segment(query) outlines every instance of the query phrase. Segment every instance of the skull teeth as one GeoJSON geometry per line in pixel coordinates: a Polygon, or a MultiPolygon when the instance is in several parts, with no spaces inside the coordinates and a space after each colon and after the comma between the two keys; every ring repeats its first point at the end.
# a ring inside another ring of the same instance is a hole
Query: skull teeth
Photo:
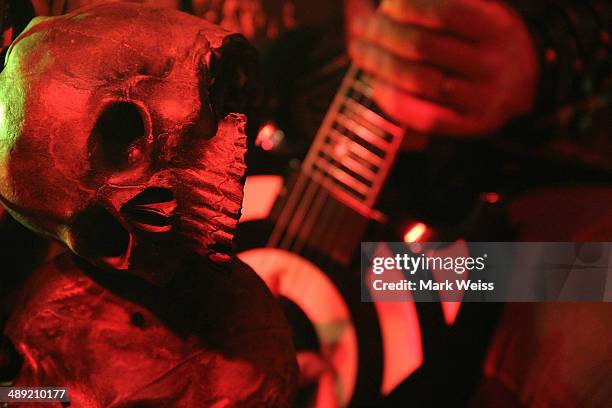
{"type": "Polygon", "coordinates": [[[144,231],[157,233],[171,231],[174,221],[174,213],[177,207],[177,203],[174,199],[171,191],[159,188],[149,188],[130,200],[123,207],[121,212],[134,226],[144,231]]]}
{"type": "Polygon", "coordinates": [[[176,202],[171,203],[163,203],[156,206],[135,206],[123,212],[123,213],[137,228],[150,232],[166,232],[172,229],[173,223],[173,211],[176,207],[176,202]]]}

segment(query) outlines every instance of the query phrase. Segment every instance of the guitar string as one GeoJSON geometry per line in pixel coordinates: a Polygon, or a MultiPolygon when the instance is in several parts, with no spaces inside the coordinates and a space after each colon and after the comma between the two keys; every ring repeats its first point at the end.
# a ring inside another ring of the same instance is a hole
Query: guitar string
{"type": "Polygon", "coordinates": [[[317,184],[310,176],[309,179],[309,184],[301,198],[300,203],[294,212],[288,225],[283,238],[278,247],[282,249],[286,249],[293,250],[291,242],[293,239],[297,240],[302,231],[303,220],[308,216],[309,208],[313,200],[313,198],[319,196],[319,191],[322,187],[317,184]]]}
{"type": "Polygon", "coordinates": [[[276,222],[272,233],[268,241],[268,247],[276,247],[280,240],[287,224],[294,210],[295,206],[299,204],[299,199],[304,190],[308,185],[308,178],[301,170],[296,181],[285,204],[281,210],[279,217],[276,222]]]}
{"type": "MultiPolygon", "coordinates": [[[[285,222],[284,220],[288,218],[296,204],[300,194],[298,192],[304,188],[306,180],[304,175],[300,173],[297,178],[289,196],[282,209],[266,245],[266,248],[274,248],[280,236],[283,232],[283,226],[285,222]]],[[[263,262],[260,266],[260,271],[269,271],[273,267],[280,264],[281,254],[277,252],[273,252],[272,254],[265,257],[263,262]]],[[[273,274],[276,271],[272,271],[273,274]]]]}
{"type": "MultiPolygon", "coordinates": [[[[268,246],[274,242],[275,234],[278,238],[282,234],[286,224],[293,211],[289,211],[297,204],[303,203],[305,194],[307,196],[309,190],[313,192],[316,191],[314,205],[314,210],[307,212],[304,206],[298,211],[305,214],[304,220],[295,225],[300,225],[295,234],[296,239],[290,252],[299,254],[303,248],[304,243],[308,240],[310,232],[314,224],[318,219],[321,223],[329,216],[336,215],[333,207],[337,207],[341,212],[340,217],[333,217],[334,223],[322,223],[321,230],[322,242],[327,243],[331,240],[333,245],[334,234],[333,233],[336,227],[342,228],[346,217],[350,214],[350,210],[344,206],[340,205],[335,198],[331,200],[331,209],[329,204],[330,200],[330,193],[325,186],[324,180],[328,179],[332,176],[324,167],[331,168],[332,164],[325,166],[320,166],[322,175],[321,180],[316,189],[311,188],[314,182],[307,174],[299,176],[292,194],[289,198],[285,207],[282,211],[285,215],[281,214],[278,221],[283,221],[276,225],[281,228],[271,235],[268,246]],[[300,242],[300,236],[307,237],[300,242]],[[322,211],[324,215],[320,217],[322,211]]],[[[307,266],[300,262],[299,258],[290,258],[287,267],[289,271],[294,271],[296,263],[301,269],[307,266]]],[[[323,271],[328,270],[333,262],[332,257],[325,257],[322,252],[323,259],[319,260],[318,265],[324,264],[323,271]]],[[[369,106],[371,105],[371,100],[364,101],[364,95],[358,92],[359,98],[352,97],[358,103],[369,106]]],[[[280,258],[280,254],[276,252],[273,260],[272,257],[265,257],[276,266],[280,258]]],[[[338,108],[336,116],[349,98],[348,93],[343,96],[344,100],[338,108]]],[[[329,137],[329,133],[336,121],[333,121],[332,125],[327,128],[324,137],[326,141],[329,137]]],[[[349,92],[353,89],[354,82],[359,74],[356,70],[353,75],[352,82],[349,92]]],[[[285,232],[288,236],[291,232],[291,225],[285,232]]],[[[319,334],[316,322],[313,322],[318,336],[319,334]]],[[[335,141],[342,143],[342,139],[335,141]]],[[[282,288],[278,287],[279,291],[282,292],[282,288]]],[[[333,160],[334,156],[328,155],[333,160]]],[[[281,280],[276,281],[282,284],[281,280]]],[[[319,175],[319,171],[315,174],[319,175]]]]}
{"type": "MultiPolygon", "coordinates": [[[[316,197],[313,205],[314,209],[307,213],[301,228],[296,232],[294,245],[289,249],[293,252],[300,253],[306,241],[310,238],[309,233],[317,219],[322,209],[324,209],[329,193],[326,188],[321,188],[316,197]],[[301,238],[306,236],[306,239],[301,238]]],[[[349,214],[350,216],[350,210],[344,208],[340,206],[341,213],[339,218],[336,218],[336,222],[330,225],[325,224],[320,221],[323,226],[323,236],[328,237],[337,226],[349,228],[355,225],[352,224],[343,226],[344,221],[349,214]]],[[[357,97],[350,98],[348,94],[344,97],[346,101],[351,99],[366,107],[371,107],[372,103],[371,99],[363,93],[359,92],[357,97]]],[[[358,76],[364,74],[357,71],[355,74],[348,92],[355,91],[354,86],[358,76]]],[[[327,239],[323,239],[323,247],[321,252],[325,255],[325,246],[329,243],[327,239]]],[[[351,231],[343,231],[345,234],[351,231]]],[[[354,231],[358,233],[363,231],[354,231]]],[[[292,232],[294,228],[289,230],[292,232]]],[[[332,239],[335,237],[332,234],[332,239]]],[[[348,236],[352,236],[350,233],[348,236]]]]}
{"type": "MultiPolygon", "coordinates": [[[[330,170],[333,165],[320,157],[318,150],[316,153],[318,158],[317,169],[313,168],[310,177],[306,174],[300,174],[292,193],[283,209],[275,229],[269,241],[268,246],[273,246],[284,235],[278,247],[299,254],[310,237],[309,234],[314,224],[321,213],[325,209],[330,197],[330,194],[324,183],[331,178],[330,170]],[[322,167],[321,162],[326,163],[322,167]],[[293,211],[297,205],[297,211],[293,211]],[[293,212],[294,217],[290,217],[293,212]]],[[[322,242],[325,247],[329,242],[330,236],[333,241],[336,227],[342,227],[345,220],[350,213],[349,209],[339,206],[341,212],[339,217],[334,218],[335,222],[321,227],[322,242]]],[[[337,105],[336,116],[345,105],[346,101],[350,99],[349,92],[355,91],[354,85],[361,72],[351,67],[350,77],[350,84],[342,96],[342,102],[337,105]]],[[[362,92],[358,92],[358,98],[354,97],[352,99],[361,104],[371,106],[371,100],[363,101],[366,96],[362,92]]],[[[329,133],[337,121],[333,120],[323,134],[324,142],[329,137],[329,133]]],[[[333,215],[333,211],[328,211],[328,214],[333,215]]],[[[270,262],[276,261],[270,258],[270,262]]],[[[332,155],[327,156],[333,159],[332,155]]],[[[331,204],[335,204],[334,199],[331,204]]]]}
{"type": "MultiPolygon", "coordinates": [[[[325,247],[330,243],[329,240],[334,240],[336,236],[334,233],[337,227],[344,227],[350,229],[354,225],[343,225],[347,217],[351,214],[351,210],[340,205],[337,205],[341,212],[339,217],[334,218],[335,222],[330,225],[325,225],[321,227],[325,229],[322,232],[323,237],[321,240],[323,251],[319,251],[325,254],[325,247]]],[[[345,94],[345,101],[351,99],[362,105],[364,104],[364,100],[366,96],[359,92],[357,96],[350,96],[345,94]]],[[[351,86],[348,92],[355,92],[354,85],[359,78],[358,78],[361,73],[360,71],[356,70],[353,76],[351,86]]],[[[306,225],[311,224],[319,217],[320,210],[310,214],[310,219],[313,220],[306,225]]],[[[294,250],[301,250],[302,243],[298,243],[299,246],[294,246],[294,250]]],[[[337,204],[335,199],[332,196],[332,204],[337,204]]],[[[345,234],[351,231],[343,231],[345,234]]],[[[329,191],[325,197],[329,196],[329,191]]],[[[331,257],[326,257],[330,260],[331,260],[331,257]]],[[[331,242],[332,246],[335,242],[331,242]]],[[[333,159],[335,157],[329,156],[333,159]]],[[[348,236],[352,236],[350,233],[348,236]]]]}
{"type": "MultiPolygon", "coordinates": [[[[300,253],[304,246],[311,238],[309,234],[318,221],[321,228],[326,225],[322,220],[318,219],[321,213],[330,199],[330,193],[326,185],[327,182],[331,181],[332,176],[330,170],[334,169],[333,164],[320,155],[317,161],[317,169],[315,174],[313,174],[313,180],[318,186],[317,191],[305,198],[305,202],[304,207],[309,207],[309,211],[305,211],[296,218],[296,228],[290,230],[291,233],[295,229],[294,241],[290,248],[292,252],[300,253]]],[[[336,159],[332,155],[323,153],[332,160],[336,159]]],[[[329,139],[329,131],[325,137],[329,139]]],[[[345,106],[344,102],[341,107],[345,106]]],[[[345,95],[345,100],[348,99],[345,95]]]]}
{"type": "MultiPolygon", "coordinates": [[[[309,187],[301,198],[298,210],[293,212],[293,216],[285,231],[286,235],[281,242],[280,248],[284,249],[291,250],[294,242],[303,233],[302,228],[304,220],[308,215],[307,209],[320,194],[321,190],[326,190],[325,183],[331,176],[330,172],[331,164],[325,163],[321,165],[319,156],[320,148],[315,147],[312,152],[309,152],[309,157],[312,153],[312,159],[308,171],[307,176],[311,185],[309,187]]],[[[342,88],[339,92],[337,103],[335,105],[336,112],[330,112],[334,117],[327,123],[321,134],[321,140],[315,141],[320,147],[324,145],[330,131],[335,123],[335,119],[340,109],[344,106],[346,98],[345,94],[347,90],[351,90],[352,77],[355,71],[351,66],[344,80],[342,88]]]]}
{"type": "MultiPolygon", "coordinates": [[[[304,222],[301,215],[310,216],[306,221],[306,225],[316,222],[320,211],[323,208],[329,203],[329,192],[325,186],[325,180],[327,180],[332,176],[323,166],[314,167],[313,162],[320,160],[319,149],[313,151],[313,157],[310,164],[309,182],[317,188],[311,188],[306,191],[308,197],[302,197],[301,203],[303,208],[298,211],[295,218],[287,230],[285,238],[281,244],[281,248],[289,250],[290,252],[300,254],[303,244],[300,243],[300,237],[306,237],[304,243],[309,239],[308,235],[309,231],[303,227],[304,222]],[[314,196],[314,201],[315,210],[307,211],[305,208],[311,205],[314,196]],[[291,240],[294,240],[292,245],[290,245],[291,240]],[[294,231],[295,235],[291,236],[294,231]]],[[[319,148],[327,143],[330,131],[336,123],[335,118],[346,102],[348,92],[352,89],[354,81],[355,69],[351,67],[344,80],[342,89],[338,91],[339,97],[339,102],[335,104],[332,119],[327,122],[325,127],[321,133],[321,139],[318,144],[319,148]]],[[[295,257],[285,267],[293,269],[296,263],[300,262],[300,258],[295,257]]],[[[321,265],[322,259],[310,259],[318,265],[321,265]]]]}
{"type": "MultiPolygon", "coordinates": [[[[284,234],[289,235],[290,232],[287,227],[287,223],[292,221],[291,215],[295,213],[295,207],[301,203],[305,191],[309,190],[312,185],[316,185],[311,178],[306,172],[300,171],[298,178],[285,204],[281,210],[281,212],[266,246],[267,248],[275,247],[283,249],[279,244],[279,240],[283,239],[284,234]]],[[[267,261],[262,266],[262,270],[267,270],[271,266],[278,265],[282,254],[277,252],[273,256],[266,257],[267,261]]],[[[337,98],[333,103],[337,110],[345,101],[340,102],[347,85],[346,78],[339,90],[337,98]]],[[[325,121],[324,125],[325,127],[321,133],[321,137],[327,138],[328,133],[335,121],[331,120],[325,121]]],[[[347,76],[354,74],[355,70],[351,65],[347,76]]]]}
{"type": "MultiPolygon", "coordinates": [[[[367,95],[358,90],[360,96],[358,101],[361,105],[374,112],[375,106],[371,93],[372,90],[371,85],[371,78],[367,74],[362,71],[359,72],[360,77],[359,79],[366,88],[367,95]]],[[[334,263],[333,259],[328,258],[323,267],[324,270],[328,270],[334,263]]],[[[350,210],[344,207],[339,207],[345,211],[343,219],[350,214],[350,210]]],[[[401,136],[396,135],[385,132],[393,138],[401,137],[405,136],[403,131],[401,136]]],[[[393,121],[387,118],[383,117],[383,119],[394,125],[398,125],[393,121]]],[[[385,152],[385,160],[389,159],[388,157],[389,151],[385,152]]],[[[361,235],[363,234],[363,230],[356,231],[361,235]]],[[[340,226],[342,226],[341,224],[344,220],[341,220],[340,226]]],[[[377,171],[380,171],[380,167],[377,171]]],[[[333,240],[333,233],[332,238],[333,240]]]]}
{"type": "MultiPolygon", "coordinates": [[[[344,225],[346,220],[351,214],[351,210],[344,206],[340,206],[341,211],[341,215],[337,218],[336,226],[339,228],[348,227],[344,225]]],[[[334,233],[336,228],[333,228],[328,231],[328,238],[322,241],[330,243],[333,247],[334,243],[335,234],[334,233]]],[[[332,257],[328,257],[324,263],[324,270],[328,270],[334,265],[335,261],[332,257]]],[[[366,96],[362,93],[358,91],[358,97],[353,99],[358,103],[363,105],[363,102],[366,96]]],[[[356,70],[354,77],[355,83],[364,73],[360,70],[356,70]]],[[[344,130],[349,131],[349,128],[344,130]]]]}
{"type": "MultiPolygon", "coordinates": [[[[296,238],[291,248],[292,252],[300,253],[303,249],[305,244],[309,241],[311,231],[316,224],[317,219],[322,211],[324,210],[325,205],[329,198],[329,194],[323,186],[320,186],[320,190],[315,197],[314,202],[309,213],[307,213],[300,229],[296,234],[296,238]]],[[[321,225],[325,225],[325,221],[322,219],[318,220],[321,225]]]]}
{"type": "MultiPolygon", "coordinates": [[[[281,214],[275,225],[273,232],[268,242],[268,246],[276,246],[281,238],[294,211],[296,205],[299,205],[299,200],[305,189],[312,180],[304,170],[304,164],[303,164],[296,182],[285,205],[281,211],[281,214]]],[[[306,161],[307,163],[320,141],[319,136],[322,138],[327,137],[326,135],[334,121],[330,111],[326,116],[319,132],[318,132],[313,146],[307,156],[306,161]]],[[[332,103],[332,108],[335,109],[339,106],[348,82],[348,74],[332,103]]]]}
{"type": "MultiPolygon", "coordinates": [[[[332,178],[331,172],[333,168],[332,160],[335,160],[333,155],[327,155],[330,159],[329,161],[317,153],[317,168],[321,169],[322,177],[320,173],[315,176],[315,180],[321,187],[314,198],[313,209],[306,216],[302,222],[302,226],[297,232],[295,241],[291,248],[291,251],[300,252],[307,241],[309,237],[308,235],[312,226],[316,223],[323,208],[330,200],[330,192],[325,184],[332,178]],[[300,238],[305,236],[305,240],[300,238]]],[[[346,102],[349,98],[349,93],[353,90],[358,71],[352,67],[348,74],[350,78],[350,86],[348,86],[344,95],[342,95],[342,102],[338,107],[338,111],[335,113],[336,117],[345,106],[346,102]]],[[[325,230],[333,229],[334,225],[324,225],[319,221],[319,226],[322,230],[324,236],[326,236],[325,230]]],[[[330,133],[337,121],[335,119],[325,134],[325,140],[329,138],[330,133]]],[[[323,145],[331,146],[325,142],[323,145]]],[[[337,225],[337,218],[334,218],[335,222],[337,225]]],[[[317,248],[320,253],[322,248],[317,248]]],[[[323,240],[322,244],[326,244],[325,240],[323,240]]],[[[332,144],[331,149],[335,148],[332,144]]]]}

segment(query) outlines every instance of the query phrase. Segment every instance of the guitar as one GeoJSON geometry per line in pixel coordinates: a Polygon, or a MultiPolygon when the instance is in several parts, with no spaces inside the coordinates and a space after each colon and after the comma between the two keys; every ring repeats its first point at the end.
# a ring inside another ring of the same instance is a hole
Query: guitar
{"type": "MultiPolygon", "coordinates": [[[[284,186],[280,180],[266,176],[255,176],[248,179],[245,189],[245,210],[238,229],[237,240],[239,258],[252,267],[282,301],[293,329],[303,378],[314,372],[314,392],[301,401],[305,406],[328,407],[367,403],[389,393],[421,365],[423,357],[419,317],[415,303],[362,303],[358,255],[360,242],[368,240],[420,240],[429,232],[424,224],[418,223],[402,237],[389,233],[389,218],[375,207],[406,135],[406,130],[379,110],[373,102],[370,76],[351,65],[346,74],[305,159],[293,181],[284,186]],[[253,200],[272,211],[251,208],[253,200]]],[[[456,305],[449,305],[446,317],[449,322],[457,310],[456,305]]],[[[444,238],[458,237],[471,221],[444,238]]],[[[440,308],[438,323],[443,319],[440,308]]]]}

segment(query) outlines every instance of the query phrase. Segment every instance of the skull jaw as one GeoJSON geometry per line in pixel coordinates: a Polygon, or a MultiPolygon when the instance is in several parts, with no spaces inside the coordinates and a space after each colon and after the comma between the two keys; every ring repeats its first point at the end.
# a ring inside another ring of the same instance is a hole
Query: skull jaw
{"type": "Polygon", "coordinates": [[[62,240],[77,255],[95,267],[112,272],[126,272],[139,276],[152,283],[161,284],[176,272],[168,266],[165,258],[170,259],[179,251],[176,233],[177,219],[175,212],[177,205],[172,189],[148,184],[140,187],[127,187],[115,186],[111,189],[102,190],[107,197],[81,211],[71,223],[67,238],[62,240]]]}
{"type": "Polygon", "coordinates": [[[128,270],[130,258],[134,248],[134,236],[129,230],[129,226],[119,217],[115,216],[102,205],[93,205],[82,212],[76,217],[68,235],[66,243],[73,252],[95,265],[104,269],[119,271],[128,270]]]}

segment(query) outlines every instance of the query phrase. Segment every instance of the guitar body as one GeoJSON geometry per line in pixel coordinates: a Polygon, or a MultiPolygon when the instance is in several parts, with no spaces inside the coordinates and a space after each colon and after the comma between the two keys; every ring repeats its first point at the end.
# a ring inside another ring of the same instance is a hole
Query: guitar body
{"type": "Polygon", "coordinates": [[[285,181],[271,176],[255,176],[247,179],[243,216],[239,225],[236,240],[239,257],[259,274],[284,305],[288,319],[293,328],[303,387],[297,406],[320,407],[362,406],[375,403],[395,389],[424,363],[424,347],[431,344],[428,325],[437,333],[456,316],[459,304],[415,304],[408,298],[403,302],[361,303],[361,284],[359,264],[360,242],[418,241],[429,235],[439,241],[450,242],[467,237],[478,225],[485,207],[472,190],[468,193],[461,182],[453,184],[460,191],[451,190],[448,197],[436,198],[438,213],[455,215],[445,222],[453,228],[433,230],[420,223],[416,234],[411,233],[412,222],[406,215],[415,205],[432,211],[425,194],[418,193],[412,170],[401,168],[397,177],[389,177],[401,147],[411,145],[416,136],[410,134],[377,108],[371,98],[370,77],[352,66],[348,71],[304,160],[294,176],[285,181]],[[391,192],[392,200],[380,200],[384,190],[391,192]],[[404,199],[407,192],[414,193],[408,202],[404,199]]]}
{"type": "MultiPolygon", "coordinates": [[[[247,179],[243,215],[238,227],[237,244],[240,259],[253,268],[281,300],[294,330],[299,359],[304,374],[311,383],[300,397],[300,406],[328,407],[347,406],[351,401],[361,404],[375,401],[392,390],[422,364],[421,332],[415,304],[411,302],[383,303],[363,303],[360,299],[361,290],[359,264],[352,261],[348,267],[320,256],[311,248],[303,248],[299,254],[286,249],[265,247],[273,228],[273,209],[282,199],[282,179],[277,176],[253,176],[247,179]]],[[[367,229],[380,233],[382,226],[374,225],[367,229]]]]}

